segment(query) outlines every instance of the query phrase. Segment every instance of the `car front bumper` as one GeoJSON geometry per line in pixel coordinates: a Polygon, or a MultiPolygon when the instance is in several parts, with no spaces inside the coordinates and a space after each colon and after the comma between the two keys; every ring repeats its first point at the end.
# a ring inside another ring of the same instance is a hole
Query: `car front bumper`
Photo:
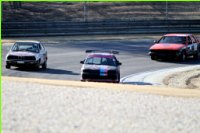
{"type": "Polygon", "coordinates": [[[40,64],[40,62],[38,61],[30,61],[18,60],[14,61],[12,60],[8,60],[7,59],[6,64],[13,66],[18,66],[16,67],[23,66],[39,66],[40,64]]]}
{"type": "Polygon", "coordinates": [[[118,76],[117,72],[116,74],[107,74],[103,75],[91,73],[82,73],[81,76],[81,81],[88,81],[103,82],[119,82],[118,76]]]}

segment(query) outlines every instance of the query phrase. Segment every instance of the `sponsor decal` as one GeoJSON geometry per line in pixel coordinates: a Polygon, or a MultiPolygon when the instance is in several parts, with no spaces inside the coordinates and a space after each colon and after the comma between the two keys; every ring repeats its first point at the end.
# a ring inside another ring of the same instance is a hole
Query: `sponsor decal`
{"type": "Polygon", "coordinates": [[[100,76],[107,76],[108,74],[108,67],[100,67],[100,76]]]}

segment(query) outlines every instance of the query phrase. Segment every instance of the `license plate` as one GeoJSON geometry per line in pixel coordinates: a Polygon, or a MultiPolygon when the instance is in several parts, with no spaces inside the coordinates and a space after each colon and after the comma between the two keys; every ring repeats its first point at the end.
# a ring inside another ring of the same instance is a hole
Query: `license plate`
{"type": "Polygon", "coordinates": [[[18,64],[24,64],[24,61],[17,61],[18,64]]]}
{"type": "Polygon", "coordinates": [[[107,76],[107,73],[100,73],[100,76],[107,76]]]}

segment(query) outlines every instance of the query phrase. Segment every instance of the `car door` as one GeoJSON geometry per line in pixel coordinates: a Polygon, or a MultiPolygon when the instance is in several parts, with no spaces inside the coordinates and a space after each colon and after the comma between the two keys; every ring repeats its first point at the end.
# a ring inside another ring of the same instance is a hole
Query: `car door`
{"type": "Polygon", "coordinates": [[[198,47],[199,43],[198,40],[192,35],[191,37],[193,48],[194,46],[194,51],[195,53],[198,49],[198,47]]]}
{"type": "Polygon", "coordinates": [[[40,54],[41,59],[41,63],[44,63],[47,59],[47,53],[43,45],[41,44],[39,44],[40,54]]]}
{"type": "Polygon", "coordinates": [[[187,51],[188,56],[189,55],[193,54],[194,48],[195,50],[194,43],[193,41],[195,40],[192,41],[192,40],[190,36],[188,36],[188,40],[187,51]]]}

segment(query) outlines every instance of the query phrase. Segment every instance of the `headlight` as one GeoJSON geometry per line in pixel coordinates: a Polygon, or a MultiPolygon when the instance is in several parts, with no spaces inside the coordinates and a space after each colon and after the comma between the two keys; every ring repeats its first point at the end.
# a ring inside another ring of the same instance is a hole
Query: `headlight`
{"type": "Polygon", "coordinates": [[[178,56],[181,54],[183,49],[181,49],[177,51],[176,54],[178,56]]]}
{"type": "Polygon", "coordinates": [[[36,61],[40,59],[40,56],[38,54],[35,56],[36,60],[36,61]]]}

